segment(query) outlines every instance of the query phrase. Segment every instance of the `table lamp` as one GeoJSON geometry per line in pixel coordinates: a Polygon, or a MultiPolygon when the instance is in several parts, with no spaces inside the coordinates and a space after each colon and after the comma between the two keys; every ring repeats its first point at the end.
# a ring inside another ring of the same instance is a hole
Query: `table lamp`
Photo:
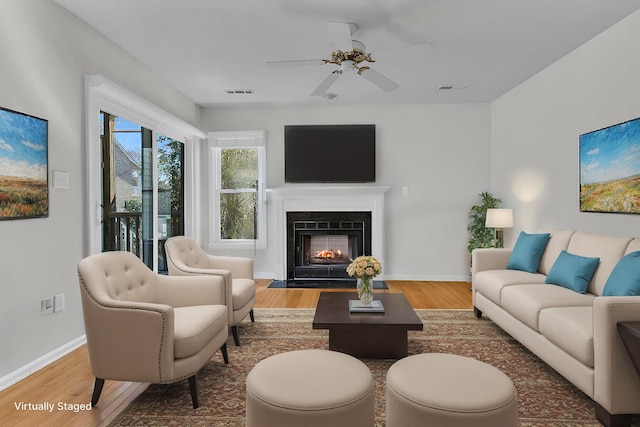
{"type": "Polygon", "coordinates": [[[504,248],[503,235],[503,228],[513,228],[513,210],[500,208],[501,209],[487,209],[485,226],[488,228],[495,228],[495,247],[500,248],[504,248]]]}

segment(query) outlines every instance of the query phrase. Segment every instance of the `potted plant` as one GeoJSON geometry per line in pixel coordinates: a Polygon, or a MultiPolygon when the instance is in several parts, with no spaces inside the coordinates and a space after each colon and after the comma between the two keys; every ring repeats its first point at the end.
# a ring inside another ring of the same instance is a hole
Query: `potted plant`
{"type": "Polygon", "coordinates": [[[467,227],[469,232],[469,239],[467,248],[470,255],[475,248],[488,248],[494,246],[494,230],[490,228],[485,228],[486,214],[488,209],[498,208],[502,200],[487,192],[483,192],[479,194],[481,200],[481,204],[472,206],[469,214],[470,218],[470,222],[467,227]]]}

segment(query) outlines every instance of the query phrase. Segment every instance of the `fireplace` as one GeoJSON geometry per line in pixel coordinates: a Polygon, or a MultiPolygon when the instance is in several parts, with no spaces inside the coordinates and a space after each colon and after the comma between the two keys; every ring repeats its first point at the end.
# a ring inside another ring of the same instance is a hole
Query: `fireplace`
{"type": "Polygon", "coordinates": [[[287,280],[352,280],[345,271],[351,260],[358,256],[371,253],[371,212],[287,212],[287,280]]]}
{"type": "Polygon", "coordinates": [[[385,232],[384,228],[385,220],[384,194],[391,189],[386,186],[360,185],[343,186],[327,185],[297,185],[267,189],[267,201],[273,218],[274,232],[270,241],[274,251],[274,270],[272,276],[277,280],[286,280],[293,277],[293,268],[295,259],[292,254],[295,236],[292,232],[292,225],[288,218],[289,214],[326,212],[332,214],[339,212],[349,214],[366,213],[365,219],[364,254],[373,255],[385,266],[385,232]]]}

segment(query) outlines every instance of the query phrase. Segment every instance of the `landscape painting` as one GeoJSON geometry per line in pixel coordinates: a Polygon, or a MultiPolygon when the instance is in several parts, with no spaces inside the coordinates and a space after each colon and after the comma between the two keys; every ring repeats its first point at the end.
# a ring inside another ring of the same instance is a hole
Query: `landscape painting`
{"type": "Polygon", "coordinates": [[[579,136],[580,176],[580,211],[585,212],[630,213],[640,214],[640,118],[584,134],[579,136]]]}
{"type": "Polygon", "coordinates": [[[46,120],[0,107],[0,220],[27,218],[47,217],[49,208],[48,191],[48,166],[47,162],[48,124],[46,120]]]}

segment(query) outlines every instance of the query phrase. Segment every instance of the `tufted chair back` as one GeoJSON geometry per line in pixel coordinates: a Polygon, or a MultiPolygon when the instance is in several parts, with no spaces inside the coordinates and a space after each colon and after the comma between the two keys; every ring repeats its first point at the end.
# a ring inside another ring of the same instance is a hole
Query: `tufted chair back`
{"type": "Polygon", "coordinates": [[[170,272],[172,269],[197,268],[208,269],[215,268],[212,264],[210,257],[194,240],[183,236],[175,236],[167,241],[168,249],[164,246],[167,253],[167,261],[170,272]],[[180,254],[176,257],[174,254],[180,254]]]}
{"type": "Polygon", "coordinates": [[[100,262],[97,258],[90,268],[83,271],[85,278],[85,284],[89,292],[95,298],[104,302],[111,300],[142,302],[156,302],[158,291],[155,274],[142,263],[140,259],[130,252],[114,252],[97,255],[104,261],[108,256],[109,262],[100,262]]]}

